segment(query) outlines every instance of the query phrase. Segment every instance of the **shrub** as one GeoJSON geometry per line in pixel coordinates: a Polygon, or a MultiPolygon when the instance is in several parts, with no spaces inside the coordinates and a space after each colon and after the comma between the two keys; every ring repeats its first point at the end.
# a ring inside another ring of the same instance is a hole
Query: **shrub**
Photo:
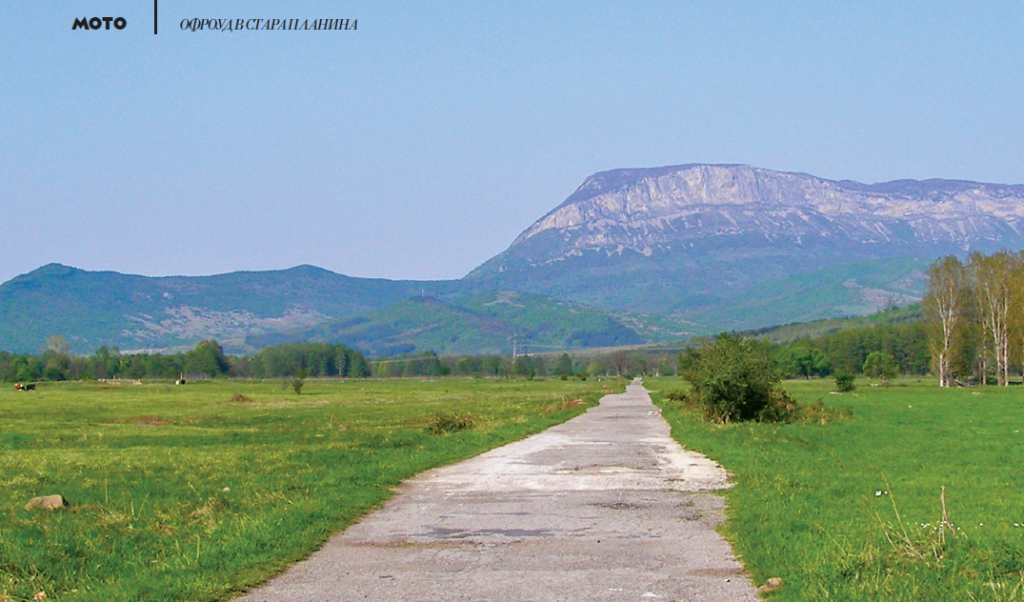
{"type": "Polygon", "coordinates": [[[837,371],[834,377],[837,391],[842,392],[849,392],[855,390],[855,376],[849,372],[843,371],[837,371]]]}
{"type": "Polygon", "coordinates": [[[689,349],[678,362],[683,378],[692,384],[692,390],[684,402],[697,409],[709,420],[721,423],[752,420],[772,422],[785,421],[798,405],[778,386],[781,380],[767,351],[750,340],[722,333],[714,342],[697,349],[689,349]]]}
{"type": "Polygon", "coordinates": [[[304,385],[307,374],[307,370],[298,370],[291,379],[290,384],[296,394],[301,394],[301,391],[304,385]]]}
{"type": "Polygon", "coordinates": [[[434,434],[441,434],[459,431],[474,427],[474,419],[469,415],[455,415],[441,414],[432,417],[429,421],[429,431],[434,434]]]}
{"type": "Polygon", "coordinates": [[[849,419],[853,417],[853,412],[852,408],[846,407],[835,408],[825,406],[820,398],[810,404],[801,406],[797,411],[793,413],[787,421],[792,423],[825,425],[836,421],[849,419]]]}

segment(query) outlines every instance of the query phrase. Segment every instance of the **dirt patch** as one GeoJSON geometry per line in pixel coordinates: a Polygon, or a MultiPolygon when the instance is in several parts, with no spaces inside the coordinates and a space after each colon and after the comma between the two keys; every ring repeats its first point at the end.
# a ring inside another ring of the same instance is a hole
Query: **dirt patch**
{"type": "Polygon", "coordinates": [[[251,403],[253,400],[241,394],[236,394],[231,397],[230,401],[240,403],[251,403]]]}
{"type": "Polygon", "coordinates": [[[327,400],[305,401],[289,401],[279,400],[277,401],[261,402],[259,405],[260,408],[284,408],[307,407],[314,407],[328,405],[332,402],[327,400]]]}
{"type": "Polygon", "coordinates": [[[543,411],[546,413],[550,413],[572,409],[582,406],[584,403],[581,399],[575,398],[570,399],[564,399],[554,405],[545,406],[543,411]]]}
{"type": "Polygon", "coordinates": [[[161,426],[171,424],[174,422],[152,415],[147,415],[126,419],[118,419],[111,422],[115,424],[132,424],[142,426],[161,426]]]}

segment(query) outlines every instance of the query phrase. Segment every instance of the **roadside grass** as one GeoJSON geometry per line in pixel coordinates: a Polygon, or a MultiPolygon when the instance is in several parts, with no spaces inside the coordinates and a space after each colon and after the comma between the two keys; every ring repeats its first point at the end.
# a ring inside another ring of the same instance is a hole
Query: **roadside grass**
{"type": "Polygon", "coordinates": [[[823,426],[756,424],[710,425],[662,395],[682,387],[679,379],[645,379],[645,386],[662,394],[656,395],[677,441],[720,462],[734,477],[734,487],[726,493],[729,519],[722,529],[758,585],[771,577],[782,577],[784,586],[767,597],[773,600],[875,600],[898,601],[945,600],[1024,600],[1024,390],[1020,387],[940,390],[932,380],[905,379],[885,389],[859,379],[855,392],[832,396],[832,381],[788,381],[784,387],[803,405],[822,399],[827,406],[848,406],[854,417],[823,426]]]}
{"type": "Polygon", "coordinates": [[[324,541],[390,496],[391,487],[423,470],[460,460],[541,430],[584,411],[605,393],[622,390],[619,382],[511,381],[455,379],[431,380],[308,380],[300,396],[275,381],[203,381],[177,388],[166,383],[42,383],[36,392],[0,392],[0,601],[29,600],[44,591],[47,600],[222,600],[248,589],[314,551],[324,541]],[[72,503],[67,511],[23,510],[29,498],[60,493],[72,503]],[[457,428],[435,428],[455,416],[457,428]]]}

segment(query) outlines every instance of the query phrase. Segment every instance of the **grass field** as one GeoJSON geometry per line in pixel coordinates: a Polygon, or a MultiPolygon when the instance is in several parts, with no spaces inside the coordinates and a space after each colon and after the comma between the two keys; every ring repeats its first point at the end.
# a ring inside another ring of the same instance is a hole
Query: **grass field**
{"type": "MultiPolygon", "coordinates": [[[[852,407],[854,418],[822,426],[750,424],[716,426],[699,422],[691,413],[661,402],[675,436],[685,447],[706,453],[735,475],[735,487],[727,493],[729,520],[723,530],[758,584],[775,575],[782,578],[785,586],[769,596],[772,600],[874,600],[897,601],[946,600],[1024,600],[1024,387],[940,390],[931,379],[913,379],[882,389],[860,380],[854,393],[831,395],[832,381],[788,382],[785,388],[805,404],[820,398],[827,405],[852,407]],[[942,486],[951,528],[942,525],[942,486]]],[[[664,393],[680,387],[680,380],[644,380],[647,387],[664,393]]]]}
{"type": "Polygon", "coordinates": [[[568,419],[607,392],[620,392],[622,382],[443,380],[388,380],[308,381],[300,397],[279,382],[210,381],[176,387],[163,383],[42,383],[35,392],[0,391],[0,602],[30,600],[43,591],[47,600],[219,600],[246,589],[313,551],[319,544],[389,496],[390,487],[423,470],[465,458],[568,419]],[[34,496],[62,493],[72,504],[66,511],[27,511],[22,507],[34,496]]]}

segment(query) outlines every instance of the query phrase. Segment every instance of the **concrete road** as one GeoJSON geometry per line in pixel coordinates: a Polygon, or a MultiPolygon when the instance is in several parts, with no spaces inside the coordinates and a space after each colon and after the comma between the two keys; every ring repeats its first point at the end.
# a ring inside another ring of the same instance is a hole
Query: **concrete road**
{"type": "Polygon", "coordinates": [[[415,601],[737,601],[758,600],[755,589],[726,542],[713,529],[722,519],[723,500],[712,492],[729,486],[722,468],[701,455],[683,450],[669,435],[669,427],[637,380],[623,394],[609,395],[583,415],[530,438],[494,450],[458,464],[426,472],[403,484],[384,507],[329,541],[318,553],[238,600],[247,602],[318,601],[332,600],[415,601]]]}

